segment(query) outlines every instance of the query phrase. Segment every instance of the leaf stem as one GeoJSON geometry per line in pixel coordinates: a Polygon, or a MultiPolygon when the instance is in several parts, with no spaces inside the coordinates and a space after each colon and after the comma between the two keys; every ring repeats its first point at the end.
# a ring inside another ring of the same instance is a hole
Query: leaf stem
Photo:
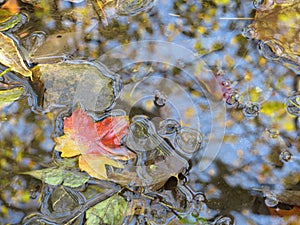
{"type": "Polygon", "coordinates": [[[10,68],[8,68],[4,70],[0,75],[0,77],[3,76],[7,73],[13,70],[10,68]]]}

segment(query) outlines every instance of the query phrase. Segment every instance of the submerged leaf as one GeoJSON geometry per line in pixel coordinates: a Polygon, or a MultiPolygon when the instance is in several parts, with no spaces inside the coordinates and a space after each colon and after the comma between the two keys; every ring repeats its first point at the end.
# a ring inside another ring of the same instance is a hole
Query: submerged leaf
{"type": "Polygon", "coordinates": [[[1,90],[0,93],[0,109],[10,104],[20,98],[24,91],[22,87],[18,87],[13,89],[7,90],[1,90]]]}
{"type": "MultiPolygon", "coordinates": [[[[263,3],[258,6],[253,22],[245,29],[243,33],[245,37],[251,38],[259,41],[259,48],[263,56],[272,60],[280,60],[284,62],[288,62],[296,66],[300,67],[300,58],[299,25],[300,19],[299,15],[300,5],[300,0],[294,0],[292,1],[281,1],[281,3],[275,4],[265,4],[263,3]]],[[[268,2],[266,1],[256,1],[259,2],[268,2]]]]}
{"type": "MultiPolygon", "coordinates": [[[[22,15],[20,14],[15,14],[17,15],[9,16],[11,17],[4,21],[3,22],[3,18],[1,21],[1,15],[0,18],[0,31],[4,31],[10,29],[14,27],[19,23],[20,23],[22,19],[22,15]]],[[[0,15],[2,12],[2,10],[0,10],[0,15]]]]}
{"type": "Polygon", "coordinates": [[[1,8],[0,11],[0,25],[1,23],[0,27],[1,26],[3,25],[1,24],[9,20],[13,15],[8,9],[5,9],[1,8]]]}
{"type": "Polygon", "coordinates": [[[24,62],[22,57],[15,43],[11,38],[4,34],[0,32],[0,63],[7,67],[8,67],[13,71],[19,73],[24,76],[29,77],[32,79],[32,73],[27,67],[24,62]]]}
{"type": "Polygon", "coordinates": [[[63,168],[48,168],[44,169],[32,171],[21,173],[24,174],[29,175],[34,177],[48,184],[53,185],[58,185],[62,184],[65,186],[71,187],[73,188],[78,187],[87,182],[89,178],[90,177],[86,174],[78,172],[67,170],[63,168]]]}
{"type": "Polygon", "coordinates": [[[45,111],[55,111],[57,108],[60,112],[62,108],[67,108],[69,109],[74,108],[79,105],[86,110],[100,113],[111,107],[120,89],[119,76],[109,71],[106,66],[98,62],[91,62],[84,60],[74,60],[70,61],[66,61],[52,64],[39,64],[32,69],[34,76],[40,79],[44,86],[43,100],[41,103],[41,108],[45,111]]]}
{"type": "Polygon", "coordinates": [[[127,207],[127,203],[124,198],[116,194],[109,198],[104,201],[101,202],[86,211],[86,225],[102,224],[111,225],[117,225],[121,223],[124,220],[127,207]]]}

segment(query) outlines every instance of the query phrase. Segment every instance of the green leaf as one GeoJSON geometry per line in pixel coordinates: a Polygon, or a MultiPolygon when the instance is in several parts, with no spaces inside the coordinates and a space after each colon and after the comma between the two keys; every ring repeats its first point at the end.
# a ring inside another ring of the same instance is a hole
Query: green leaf
{"type": "Polygon", "coordinates": [[[189,214],[184,217],[183,217],[178,220],[182,223],[180,224],[186,224],[190,225],[194,224],[201,225],[208,225],[208,223],[206,219],[201,217],[195,217],[194,215],[190,214],[189,214]]]}
{"type": "MultiPolygon", "coordinates": [[[[14,27],[19,23],[20,23],[22,18],[21,14],[17,14],[10,17],[10,18],[5,21],[0,22],[0,31],[4,31],[10,29],[14,27]]],[[[0,12],[1,14],[3,11],[3,9],[1,9],[0,12]]],[[[7,16],[9,16],[8,14],[7,16]]]]}
{"type": "Polygon", "coordinates": [[[23,92],[24,91],[22,87],[18,87],[13,89],[7,90],[1,90],[0,93],[0,109],[10,104],[18,99],[19,99],[23,92]]]}
{"type": "Polygon", "coordinates": [[[46,168],[46,169],[31,171],[22,173],[20,174],[24,174],[29,175],[41,180],[46,183],[52,185],[57,185],[62,184],[65,186],[72,187],[70,188],[75,188],[80,186],[88,181],[89,177],[87,174],[74,171],[66,170],[63,168],[46,168]]]}
{"type": "Polygon", "coordinates": [[[86,217],[87,221],[86,221],[85,225],[104,224],[111,225],[117,225],[121,223],[124,219],[127,206],[127,203],[124,198],[116,194],[109,198],[104,201],[101,202],[86,211],[86,217]]]}

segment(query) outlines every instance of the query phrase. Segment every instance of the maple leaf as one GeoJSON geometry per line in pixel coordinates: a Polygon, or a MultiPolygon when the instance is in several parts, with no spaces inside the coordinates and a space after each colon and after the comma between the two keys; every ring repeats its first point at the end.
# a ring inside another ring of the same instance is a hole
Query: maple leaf
{"type": "Polygon", "coordinates": [[[86,171],[90,175],[99,179],[108,179],[106,171],[106,165],[113,166],[119,168],[123,168],[123,164],[119,160],[128,160],[135,157],[134,153],[121,146],[120,140],[126,133],[128,125],[129,127],[128,117],[124,116],[110,116],[98,122],[94,122],[85,112],[77,108],[70,117],[64,119],[64,135],[55,139],[56,143],[56,150],[61,152],[61,157],[70,157],[79,156],[79,167],[82,171],[86,171]]]}

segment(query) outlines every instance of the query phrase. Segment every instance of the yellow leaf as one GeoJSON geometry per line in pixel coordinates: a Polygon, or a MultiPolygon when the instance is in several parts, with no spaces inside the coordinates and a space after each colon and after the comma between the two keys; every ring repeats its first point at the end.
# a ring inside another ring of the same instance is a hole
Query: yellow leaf
{"type": "Polygon", "coordinates": [[[84,154],[86,155],[81,155],[79,158],[79,167],[82,171],[86,171],[90,176],[103,180],[107,180],[108,179],[106,171],[106,165],[114,166],[115,167],[119,168],[123,168],[122,164],[114,160],[104,156],[95,155],[91,155],[91,154],[88,155],[84,154]]]}
{"type": "Polygon", "coordinates": [[[73,157],[81,154],[79,145],[78,144],[74,139],[71,131],[67,132],[65,132],[65,135],[55,139],[56,143],[56,150],[62,152],[61,156],[64,157],[73,157]]]}
{"type": "Polygon", "coordinates": [[[13,71],[19,73],[24,76],[29,77],[32,79],[32,71],[29,70],[25,64],[21,55],[16,45],[12,39],[4,34],[0,32],[0,63],[7,67],[8,67],[13,71]]]}

